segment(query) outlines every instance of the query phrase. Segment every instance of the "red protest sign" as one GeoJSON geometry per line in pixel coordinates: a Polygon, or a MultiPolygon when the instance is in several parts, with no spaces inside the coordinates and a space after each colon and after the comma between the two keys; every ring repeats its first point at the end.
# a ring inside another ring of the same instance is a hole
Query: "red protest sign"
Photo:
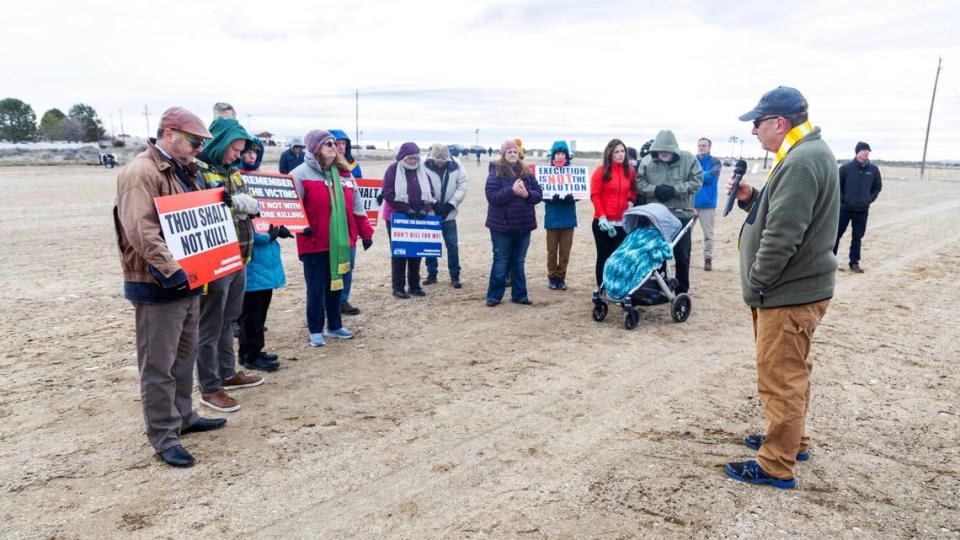
{"type": "Polygon", "coordinates": [[[154,198],[167,247],[187,275],[189,286],[194,288],[243,269],[243,265],[231,212],[223,202],[222,189],[212,189],[154,198]]]}
{"type": "Polygon", "coordinates": [[[375,228],[380,210],[380,205],[376,200],[378,195],[382,192],[383,184],[383,179],[356,179],[357,191],[358,195],[360,196],[371,226],[375,228]]]}
{"type": "Polygon", "coordinates": [[[296,232],[301,231],[309,226],[302,203],[292,178],[286,175],[256,171],[240,173],[248,194],[257,199],[260,207],[260,217],[253,220],[255,232],[266,233],[271,224],[278,226],[283,225],[291,231],[296,232]]]}

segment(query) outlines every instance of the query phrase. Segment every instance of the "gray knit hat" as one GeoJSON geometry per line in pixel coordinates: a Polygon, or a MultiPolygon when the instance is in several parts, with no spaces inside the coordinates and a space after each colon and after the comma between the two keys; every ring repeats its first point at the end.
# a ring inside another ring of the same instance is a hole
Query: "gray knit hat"
{"type": "Polygon", "coordinates": [[[428,153],[427,159],[442,161],[450,161],[450,154],[447,145],[439,143],[432,145],[428,153]]]}

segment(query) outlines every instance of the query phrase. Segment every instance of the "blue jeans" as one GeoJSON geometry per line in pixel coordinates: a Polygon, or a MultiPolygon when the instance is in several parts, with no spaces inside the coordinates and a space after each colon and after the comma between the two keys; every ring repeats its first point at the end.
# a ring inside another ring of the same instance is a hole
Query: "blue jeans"
{"type": "Polygon", "coordinates": [[[342,328],[340,305],[341,291],[330,291],[330,282],[329,252],[303,254],[299,257],[303,265],[307,292],[306,307],[306,314],[308,327],[310,334],[323,332],[325,319],[329,330],[333,331],[342,328]]]}
{"type": "MultiPolygon", "coordinates": [[[[442,221],[442,233],[444,242],[447,252],[447,264],[449,272],[451,278],[458,278],[460,274],[461,269],[459,261],[458,234],[455,220],[442,221]]],[[[426,266],[428,274],[438,274],[438,259],[435,257],[426,257],[426,266]]]]}
{"type": "Polygon", "coordinates": [[[487,295],[487,300],[501,301],[505,292],[507,272],[509,267],[512,282],[511,297],[512,301],[520,301],[528,299],[524,266],[526,254],[530,243],[530,232],[522,233],[503,233],[490,230],[493,253],[493,261],[490,274],[487,295]]]}
{"type": "Polygon", "coordinates": [[[350,294],[352,281],[352,271],[355,266],[356,246],[350,249],[350,271],[342,275],[344,286],[341,292],[341,302],[344,303],[348,302],[350,294]]]}

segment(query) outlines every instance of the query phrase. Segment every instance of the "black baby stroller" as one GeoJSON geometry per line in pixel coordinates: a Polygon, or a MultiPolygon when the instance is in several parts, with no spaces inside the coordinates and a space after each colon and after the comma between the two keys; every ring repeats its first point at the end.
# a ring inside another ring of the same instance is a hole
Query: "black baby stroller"
{"type": "MultiPolygon", "coordinates": [[[[625,313],[624,327],[629,330],[637,326],[639,319],[638,306],[649,306],[670,302],[672,318],[676,322],[685,322],[689,316],[692,306],[690,297],[685,293],[677,293],[678,281],[669,276],[667,262],[639,273],[641,277],[634,282],[607,284],[608,267],[612,265],[625,264],[643,254],[630,251],[639,249],[629,236],[605,263],[604,282],[593,298],[593,317],[595,321],[601,322],[608,316],[608,302],[620,304],[625,313]]],[[[626,211],[623,217],[623,226],[628,235],[638,229],[650,229],[658,231],[660,238],[669,242],[670,252],[684,235],[688,234],[696,220],[696,215],[684,226],[663,204],[652,203],[634,207],[626,211]]],[[[657,238],[660,249],[667,247],[657,238]]],[[[672,257],[668,251],[664,258],[672,257]]]]}

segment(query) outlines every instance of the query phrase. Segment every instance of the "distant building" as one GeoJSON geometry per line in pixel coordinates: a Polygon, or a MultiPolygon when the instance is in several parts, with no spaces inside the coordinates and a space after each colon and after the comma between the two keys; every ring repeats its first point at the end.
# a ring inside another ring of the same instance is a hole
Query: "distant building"
{"type": "Polygon", "coordinates": [[[265,132],[256,133],[255,136],[260,139],[264,146],[276,146],[277,142],[274,139],[274,134],[267,131],[263,131],[265,132]]]}

